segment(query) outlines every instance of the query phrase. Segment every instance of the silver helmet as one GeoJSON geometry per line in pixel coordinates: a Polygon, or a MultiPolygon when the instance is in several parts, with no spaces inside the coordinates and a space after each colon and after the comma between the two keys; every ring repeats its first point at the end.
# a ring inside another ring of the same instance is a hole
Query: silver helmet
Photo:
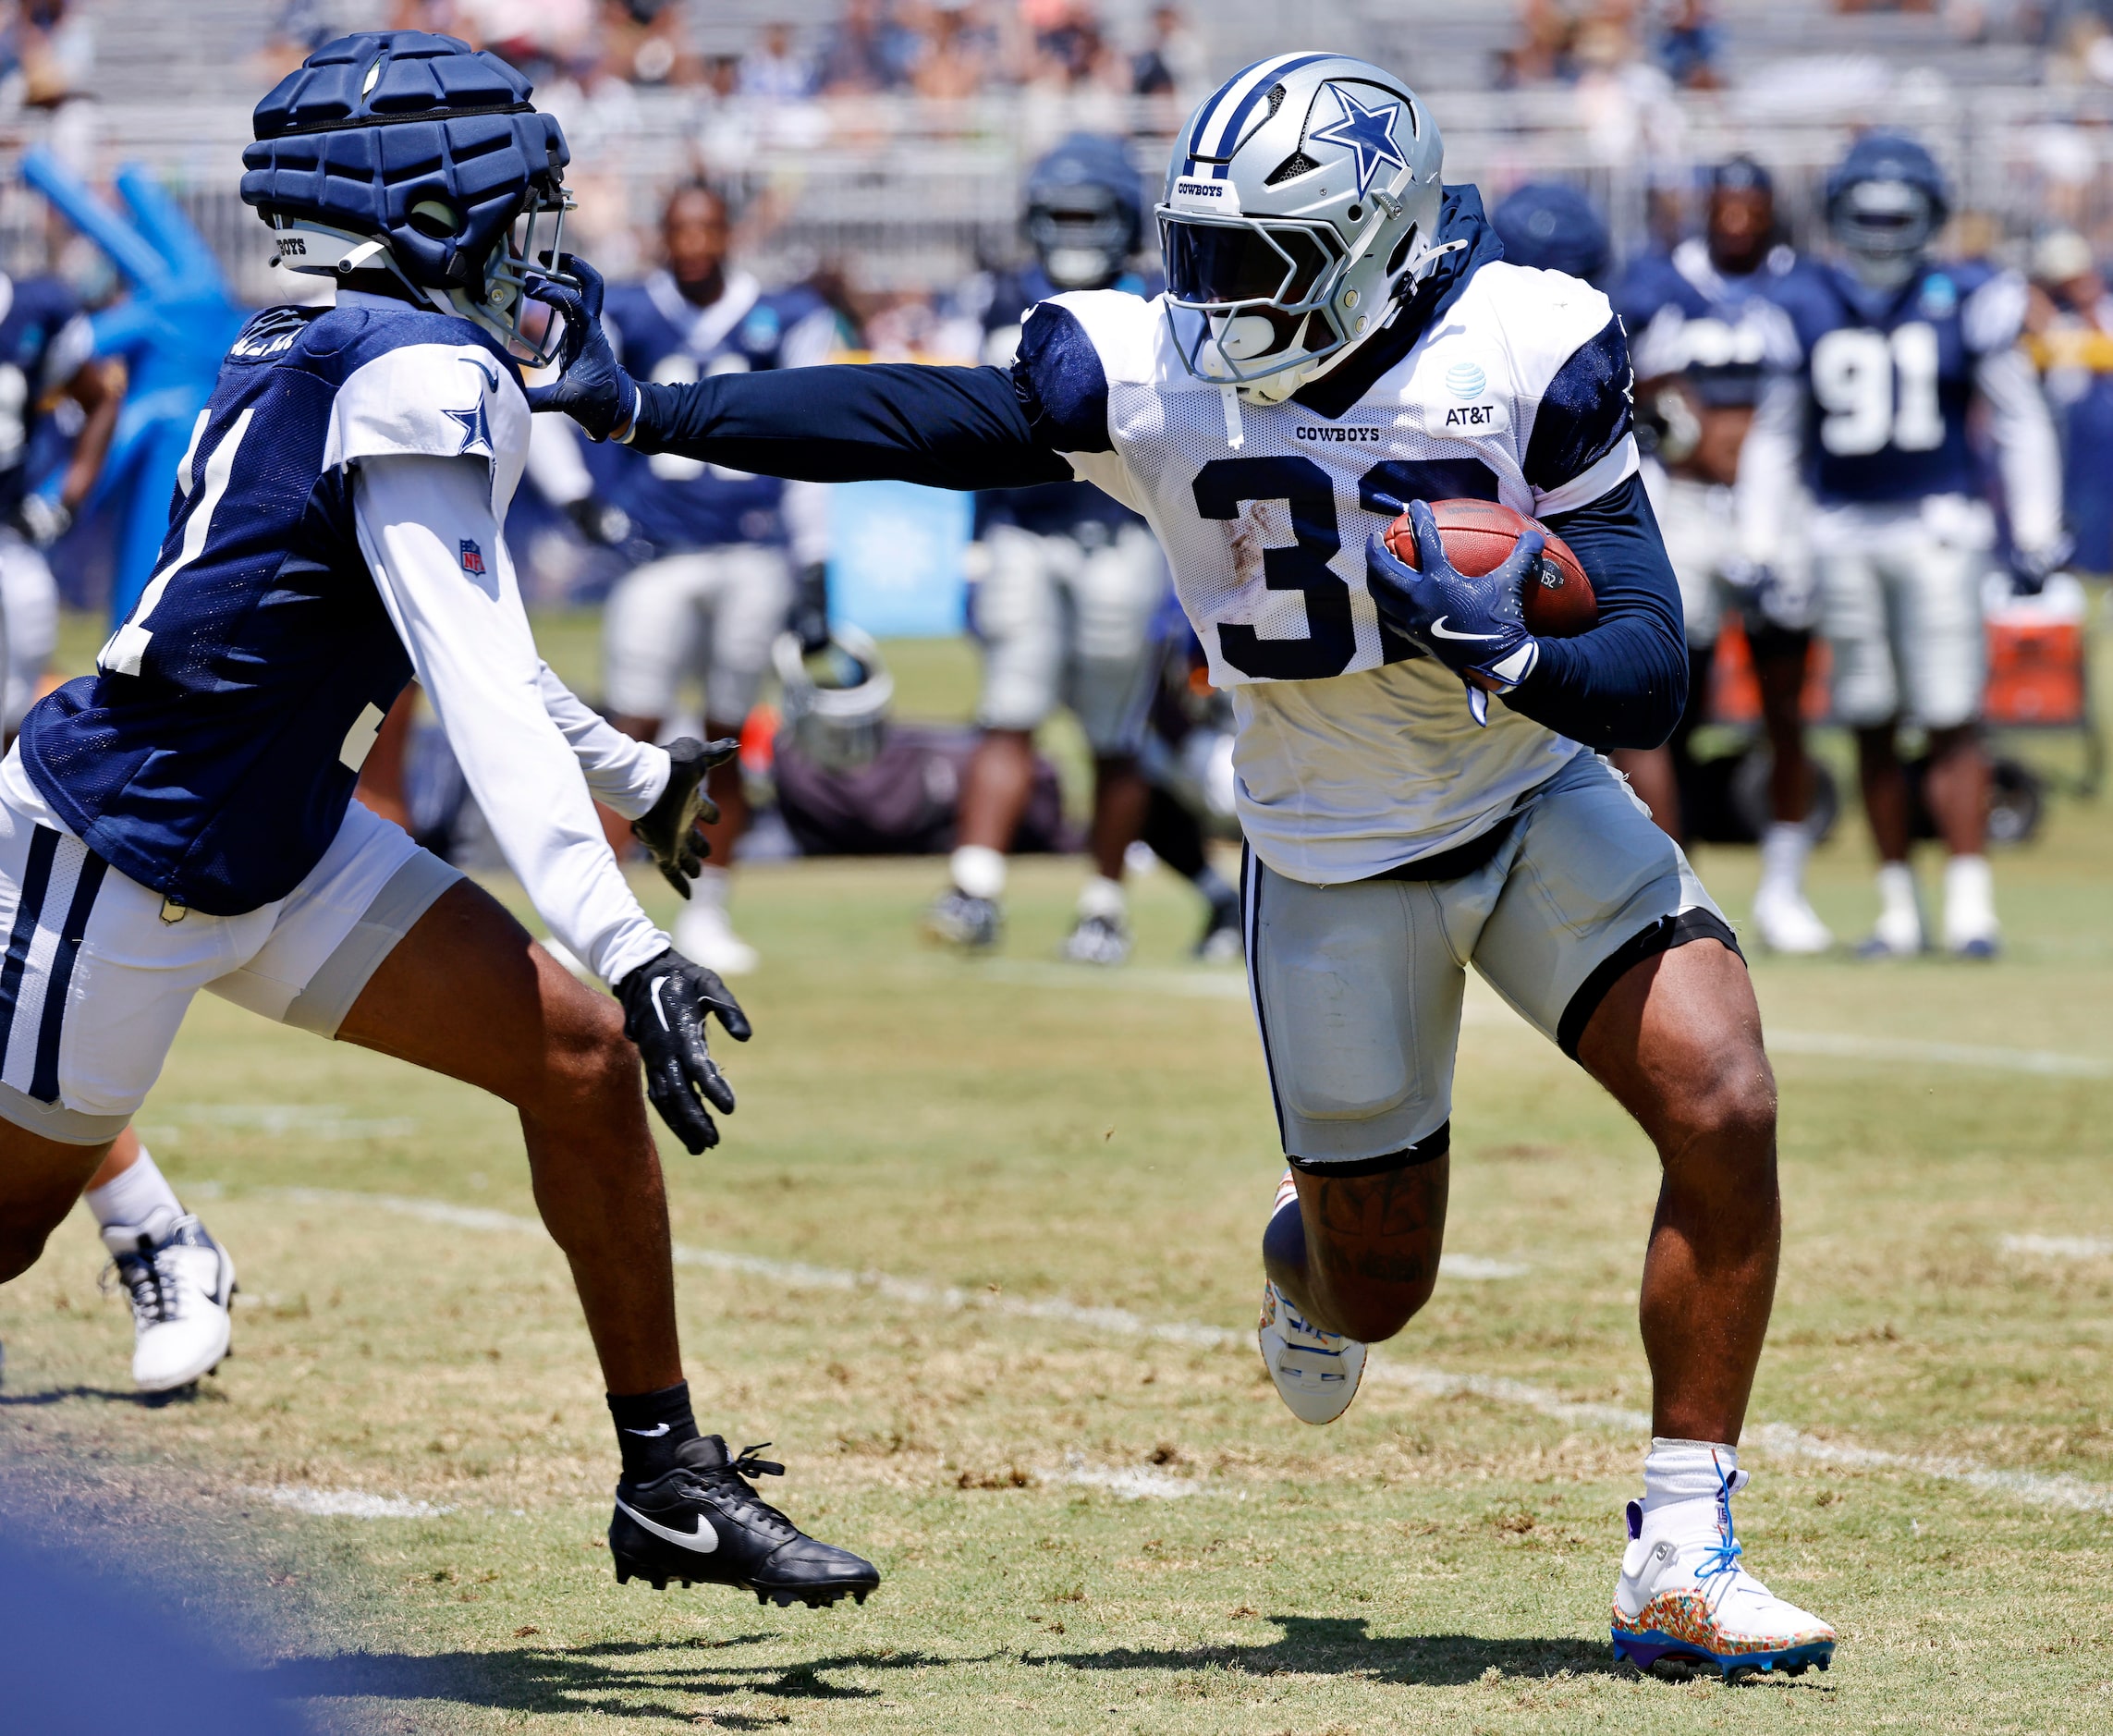
{"type": "Polygon", "coordinates": [[[1280,401],[1333,367],[1385,324],[1396,300],[1421,280],[1444,249],[1437,243],[1443,148],[1438,130],[1418,98],[1397,78],[1371,63],[1331,53],[1282,55],[1250,66],[1204,100],[1177,141],[1158,215],[1166,274],[1168,314],[1179,353],[1190,373],[1266,401],[1280,401]]]}

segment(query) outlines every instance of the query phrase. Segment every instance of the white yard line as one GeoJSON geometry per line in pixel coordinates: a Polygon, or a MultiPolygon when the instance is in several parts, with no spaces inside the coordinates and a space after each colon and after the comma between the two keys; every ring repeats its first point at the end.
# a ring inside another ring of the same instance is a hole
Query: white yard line
{"type": "Polygon", "coordinates": [[[367,1520],[386,1519],[421,1519],[443,1516],[455,1510],[452,1507],[355,1490],[322,1488],[306,1485],[279,1485],[246,1491],[305,1515],[319,1517],[345,1517],[367,1520]]]}
{"type": "Polygon", "coordinates": [[[2113,1077],[2113,1061],[2059,1052],[1853,1034],[1770,1029],[1765,1035],[1766,1047],[1774,1053],[1852,1059],[1907,1062],[2062,1077],[2093,1078],[2113,1077]]]}
{"type": "MultiPolygon", "coordinates": [[[[1198,1348],[1247,1350],[1252,1343],[1252,1332],[1199,1323],[1153,1321],[1122,1309],[1084,1307],[1060,1299],[1032,1301],[873,1273],[863,1273],[676,1244],[675,1264],[761,1278],[794,1289],[871,1291],[910,1305],[946,1311],[977,1308],[1016,1317],[1051,1321],[1110,1338],[1152,1339],[1198,1348]]],[[[1903,1453],[1818,1437],[1782,1424],[1760,1424],[1748,1428],[1743,1440],[1770,1453],[1850,1467],[1908,1472],[2046,1506],[2088,1512],[2113,1512],[2113,1487],[2078,1478],[1988,1467],[1968,1459],[1903,1453]]],[[[1368,1363],[1367,1378],[1439,1397],[1467,1395],[1527,1409],[1557,1420],[1647,1436],[1652,1424],[1647,1413],[1611,1404],[1569,1400],[1552,1390],[1505,1377],[1467,1375],[1380,1359],[1368,1363]]],[[[266,1190],[266,1197],[329,1207],[363,1206],[454,1228],[546,1236],[540,1220],[524,1216],[415,1197],[330,1190],[266,1190]]]]}
{"type": "Polygon", "coordinates": [[[2087,1260],[2113,1257],[2113,1238],[2049,1236],[2034,1234],[2003,1235],[1999,1243],[2004,1253],[2044,1258],[2087,1260]]]}

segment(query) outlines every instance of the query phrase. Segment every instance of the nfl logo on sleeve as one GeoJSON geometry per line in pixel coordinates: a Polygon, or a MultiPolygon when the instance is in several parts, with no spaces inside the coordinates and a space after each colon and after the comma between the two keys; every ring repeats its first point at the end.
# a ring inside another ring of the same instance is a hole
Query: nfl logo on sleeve
{"type": "Polygon", "coordinates": [[[461,568],[466,573],[482,576],[487,571],[479,543],[473,540],[464,539],[459,544],[461,568]]]}

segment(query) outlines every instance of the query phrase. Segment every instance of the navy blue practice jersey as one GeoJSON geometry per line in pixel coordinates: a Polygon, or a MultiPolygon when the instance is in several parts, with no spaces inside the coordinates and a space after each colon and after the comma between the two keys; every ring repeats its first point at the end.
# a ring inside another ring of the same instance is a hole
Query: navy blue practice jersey
{"type": "MultiPolygon", "coordinates": [[[[1069,534],[1085,522],[1105,526],[1110,532],[1123,525],[1143,523],[1140,517],[1092,484],[1074,482],[978,493],[975,504],[975,533],[979,538],[992,525],[1008,524],[1040,534],[1069,534]]],[[[983,274],[970,283],[959,297],[963,312],[978,318],[983,336],[982,361],[991,366],[1010,367],[1018,349],[1023,323],[1030,308],[1061,293],[1035,263],[1018,270],[983,274]]],[[[1147,298],[1157,291],[1135,273],[1127,273],[1112,287],[1147,298]]]]}
{"type": "Polygon", "coordinates": [[[33,480],[26,464],[32,436],[43,416],[39,404],[68,381],[92,354],[92,344],[87,322],[71,289],[57,278],[43,276],[15,280],[0,275],[0,518],[14,511],[33,480]]]}
{"type": "Polygon", "coordinates": [[[1800,264],[1772,292],[1792,324],[1807,400],[1802,446],[1806,483],[1821,505],[1909,501],[1939,494],[1979,495],[1983,477],[1969,441],[1968,422],[1979,361],[2015,345],[2027,303],[2022,280],[1982,263],[1926,263],[1899,289],[1872,290],[1837,263],[1800,264]]]}
{"type": "Polygon", "coordinates": [[[1768,370],[1796,365],[1796,345],[1786,316],[1769,295],[1793,270],[1792,257],[1783,249],[1756,273],[1730,276],[1716,270],[1703,241],[1691,238],[1670,251],[1647,254],[1631,265],[1610,298],[1629,335],[1633,365],[1640,382],[1680,375],[1706,407],[1752,407],[1756,404],[1768,370]]]}
{"type": "MultiPolygon", "coordinates": [[[[52,809],[98,856],[135,880],[210,915],[238,915],[287,895],[320,861],[338,830],[376,726],[409,679],[412,665],[361,552],[354,520],[352,468],[363,458],[397,454],[482,457],[492,464],[495,509],[502,520],[526,456],[527,410],[515,366],[476,325],[439,312],[363,304],[325,310],[273,308],[251,319],[230,349],[179,468],[158,566],[129,617],[102,649],[96,673],[67,683],[30,711],[18,740],[24,769],[52,809]]],[[[465,581],[478,581],[489,552],[463,546],[465,581]]]]}
{"type": "MultiPolygon", "coordinates": [[[[834,337],[835,316],[819,296],[806,288],[767,293],[746,273],[731,274],[718,300],[702,309],[683,298],[670,275],[661,270],[641,282],[609,288],[604,316],[605,327],[627,369],[641,380],[686,385],[707,375],[812,364],[825,361],[834,337]]],[[[584,455],[600,497],[624,509],[638,535],[661,554],[740,544],[779,544],[787,539],[780,511],[784,483],[775,478],[746,474],[671,454],[645,455],[613,442],[591,446],[584,455]]]]}

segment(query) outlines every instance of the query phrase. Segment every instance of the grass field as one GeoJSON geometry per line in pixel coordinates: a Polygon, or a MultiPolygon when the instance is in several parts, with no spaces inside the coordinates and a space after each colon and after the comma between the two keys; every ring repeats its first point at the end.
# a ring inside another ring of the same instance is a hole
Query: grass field
{"type": "MultiPolygon", "coordinates": [[[[778,1447],[793,1474],[765,1490],[816,1531],[873,1555],[887,1581],[864,1609],[766,1611],[729,1592],[618,1589],[600,1543],[613,1469],[605,1411],[559,1257],[534,1225],[515,1130],[498,1104],[202,998],[140,1121],[160,1159],[241,1265],[235,1354],[192,1400],[148,1409],[125,1390],[129,1320],[94,1288],[99,1252],[84,1216],[63,1226],[41,1266],[0,1294],[0,1441],[18,1504],[94,1543],[94,1521],[153,1531],[250,1662],[332,1730],[1289,1731],[2093,1730],[2113,1726],[2113,1662],[2104,1614],[2113,1527],[2112,815],[2064,802],[2039,844],[1997,867],[2011,953],[1995,967],[1759,961],[1755,971],[1781,1081],[1789,1246],[1739,1518],[1761,1576],[1842,1630],[1833,1672],[1735,1689],[1645,1681],[1606,1660],[1619,1502],[1636,1491],[1647,1389],[1632,1312],[1655,1167],[1641,1138],[1574,1068],[1478,990],[1461,1044],[1450,1272],[1338,1425],[1303,1428],[1272,1395],[1251,1344],[1259,1230],[1280,1164],[1240,979],[1188,966],[1193,899],[1166,874],[1141,885],[1137,961],[1104,977],[1055,964],[1077,868],[1025,864],[1002,958],[967,964],[923,948],[912,932],[934,864],[805,864],[749,875],[738,909],[767,967],[742,990],[760,1034],[731,1064],[742,1105],[720,1155],[669,1157],[688,1369],[706,1427],[778,1447]]],[[[1843,933],[1869,919],[1864,847],[1852,826],[1818,857],[1816,902],[1843,933]]],[[[1728,909],[1744,911],[1752,855],[1704,851],[1698,865],[1728,909]]]]}

